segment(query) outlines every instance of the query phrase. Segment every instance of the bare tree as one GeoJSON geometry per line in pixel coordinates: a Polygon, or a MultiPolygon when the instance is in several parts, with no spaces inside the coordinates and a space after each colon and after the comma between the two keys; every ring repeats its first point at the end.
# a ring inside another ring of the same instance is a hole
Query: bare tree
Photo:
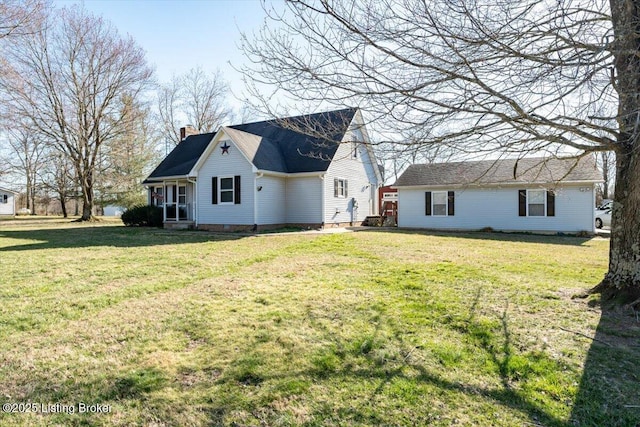
{"type": "Polygon", "coordinates": [[[232,117],[232,111],[226,102],[226,97],[230,91],[222,75],[219,71],[209,74],[205,73],[202,68],[198,67],[191,70],[182,76],[174,76],[170,83],[159,86],[158,95],[158,108],[159,118],[164,136],[170,139],[175,145],[180,142],[179,128],[181,124],[190,123],[198,132],[203,133],[214,131],[232,117]]]}
{"type": "Polygon", "coordinates": [[[39,184],[39,173],[45,162],[47,154],[47,147],[40,135],[27,127],[21,125],[19,123],[6,127],[7,142],[11,152],[7,158],[6,163],[10,168],[24,179],[26,194],[26,206],[34,216],[36,212],[35,202],[39,184]]]}
{"type": "Polygon", "coordinates": [[[605,151],[598,153],[596,158],[598,165],[602,171],[603,178],[602,189],[602,199],[609,199],[613,197],[612,189],[614,189],[615,181],[615,165],[616,159],[615,152],[611,151],[605,151]]]}
{"type": "Polygon", "coordinates": [[[179,119],[181,106],[180,81],[175,75],[168,84],[160,85],[158,89],[158,117],[160,131],[163,137],[176,146],[180,141],[180,136],[179,129],[182,125],[179,119]]]}
{"type": "Polygon", "coordinates": [[[40,23],[44,16],[45,11],[49,8],[49,2],[42,0],[0,0],[0,39],[28,34],[32,34],[35,29],[40,23]]]}
{"type": "MultiPolygon", "coordinates": [[[[530,153],[581,157],[608,150],[616,153],[616,201],[613,212],[609,269],[603,281],[593,291],[603,293],[603,297],[640,304],[640,127],[636,126],[640,117],[640,62],[637,23],[640,19],[640,7],[632,0],[525,1],[521,0],[348,0],[290,0],[283,11],[268,9],[269,19],[257,35],[243,37],[243,50],[253,64],[243,69],[246,78],[254,81],[254,96],[267,85],[299,101],[359,105],[375,124],[384,124],[387,132],[415,133],[425,146],[446,145],[463,154],[498,153],[522,156],[530,153]]],[[[266,101],[274,92],[262,96],[266,101]]]]}
{"type": "Polygon", "coordinates": [[[73,165],[69,160],[67,154],[54,149],[49,151],[43,168],[39,173],[40,178],[44,188],[48,192],[53,192],[60,203],[62,212],[64,218],[68,218],[67,201],[75,196],[77,187],[75,178],[73,165]]]}
{"type": "Polygon", "coordinates": [[[63,9],[54,15],[48,23],[34,35],[21,38],[7,49],[13,78],[3,78],[3,86],[7,88],[4,95],[19,115],[30,119],[32,125],[72,161],[82,190],[82,220],[91,220],[93,211],[95,175],[101,146],[106,142],[120,135],[129,118],[121,115],[121,94],[127,93],[136,98],[142,95],[148,86],[152,73],[146,62],[143,50],[130,38],[122,38],[110,24],[89,14],[82,8],[75,7],[70,9],[63,9]]]}

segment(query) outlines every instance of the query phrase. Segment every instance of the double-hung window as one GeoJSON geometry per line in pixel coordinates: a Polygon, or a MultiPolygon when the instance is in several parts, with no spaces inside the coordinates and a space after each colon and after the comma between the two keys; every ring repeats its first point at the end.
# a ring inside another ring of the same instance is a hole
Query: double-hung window
{"type": "Polygon", "coordinates": [[[230,177],[212,177],[211,181],[212,199],[212,204],[241,204],[241,176],[237,175],[230,177]]]}
{"type": "Polygon", "coordinates": [[[345,198],[347,197],[348,193],[348,181],[345,179],[339,178],[335,178],[334,181],[334,197],[345,198]]]}
{"type": "Polygon", "coordinates": [[[530,189],[526,190],[518,190],[519,200],[519,216],[538,217],[546,217],[555,216],[555,192],[550,190],[542,189],[530,189]]]}
{"type": "Polygon", "coordinates": [[[220,180],[220,203],[222,204],[226,203],[233,204],[234,202],[234,181],[233,177],[221,177],[220,180]]]}
{"type": "Polygon", "coordinates": [[[425,193],[425,216],[454,216],[455,198],[455,191],[429,191],[425,193]]]}
{"type": "Polygon", "coordinates": [[[529,190],[527,196],[527,202],[528,216],[545,216],[545,202],[546,190],[529,190]]]}

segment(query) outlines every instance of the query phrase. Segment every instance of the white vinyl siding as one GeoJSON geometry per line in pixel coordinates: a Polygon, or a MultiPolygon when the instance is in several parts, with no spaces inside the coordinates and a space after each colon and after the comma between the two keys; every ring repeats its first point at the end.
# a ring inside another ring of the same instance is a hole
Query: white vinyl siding
{"type": "Polygon", "coordinates": [[[198,224],[239,225],[254,225],[254,175],[252,166],[231,140],[225,140],[230,147],[227,154],[222,155],[220,147],[225,141],[218,142],[198,172],[197,198],[198,224]],[[221,188],[221,178],[231,178],[232,183],[235,176],[240,176],[241,182],[241,204],[229,203],[212,203],[212,177],[216,177],[218,182],[218,194],[221,188]]]}
{"type": "MultiPolygon", "coordinates": [[[[286,179],[286,222],[294,224],[319,224],[323,222],[322,211],[323,180],[318,176],[313,176],[309,177],[291,177],[286,179]]],[[[330,197],[333,199],[333,192],[330,197]]]]}
{"type": "Polygon", "coordinates": [[[434,191],[428,188],[420,189],[408,189],[400,187],[398,193],[398,217],[399,227],[413,228],[479,230],[488,227],[498,230],[513,231],[538,231],[569,232],[590,231],[594,230],[593,219],[593,204],[594,196],[592,183],[581,186],[559,186],[555,192],[555,216],[519,216],[519,189],[514,187],[504,188],[465,189],[455,190],[455,216],[425,216],[425,191],[434,191]]]}
{"type": "MultiPolygon", "coordinates": [[[[372,202],[372,195],[377,194],[370,189],[377,186],[377,180],[369,154],[364,144],[357,144],[358,155],[354,159],[353,152],[353,143],[342,143],[338,148],[331,164],[327,170],[325,192],[324,222],[327,224],[356,222],[364,220],[366,216],[374,214],[375,210],[374,205],[378,202],[372,202]],[[346,181],[346,197],[335,197],[334,179],[341,179],[346,181]],[[354,210],[353,200],[357,202],[354,210]]],[[[344,139],[351,142],[350,135],[344,139]]]]}
{"type": "Polygon", "coordinates": [[[256,190],[257,218],[257,224],[282,224],[286,223],[286,179],[281,177],[265,176],[256,179],[256,189],[260,188],[260,192],[256,190]]]}
{"type": "Polygon", "coordinates": [[[14,194],[10,193],[6,193],[0,192],[0,215],[15,215],[15,207],[14,194]]]}

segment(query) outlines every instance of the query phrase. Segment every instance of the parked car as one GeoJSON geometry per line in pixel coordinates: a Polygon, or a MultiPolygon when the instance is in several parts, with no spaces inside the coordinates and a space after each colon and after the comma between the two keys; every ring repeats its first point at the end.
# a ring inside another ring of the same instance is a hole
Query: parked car
{"type": "Polygon", "coordinates": [[[608,209],[610,210],[611,209],[613,204],[613,200],[609,199],[604,199],[600,206],[596,207],[596,212],[601,211],[607,210],[608,209]]]}
{"type": "Polygon", "coordinates": [[[599,229],[603,228],[603,226],[610,226],[611,224],[611,208],[608,208],[608,209],[596,211],[595,223],[595,227],[599,229]]]}

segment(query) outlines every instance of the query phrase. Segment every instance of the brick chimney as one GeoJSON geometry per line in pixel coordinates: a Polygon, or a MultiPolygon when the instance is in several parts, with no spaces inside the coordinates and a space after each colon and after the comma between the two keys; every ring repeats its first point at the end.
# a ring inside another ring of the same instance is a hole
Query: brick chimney
{"type": "Polygon", "coordinates": [[[191,135],[197,135],[199,132],[191,125],[186,125],[185,127],[181,127],[180,130],[180,139],[181,141],[185,139],[187,137],[191,135]]]}

